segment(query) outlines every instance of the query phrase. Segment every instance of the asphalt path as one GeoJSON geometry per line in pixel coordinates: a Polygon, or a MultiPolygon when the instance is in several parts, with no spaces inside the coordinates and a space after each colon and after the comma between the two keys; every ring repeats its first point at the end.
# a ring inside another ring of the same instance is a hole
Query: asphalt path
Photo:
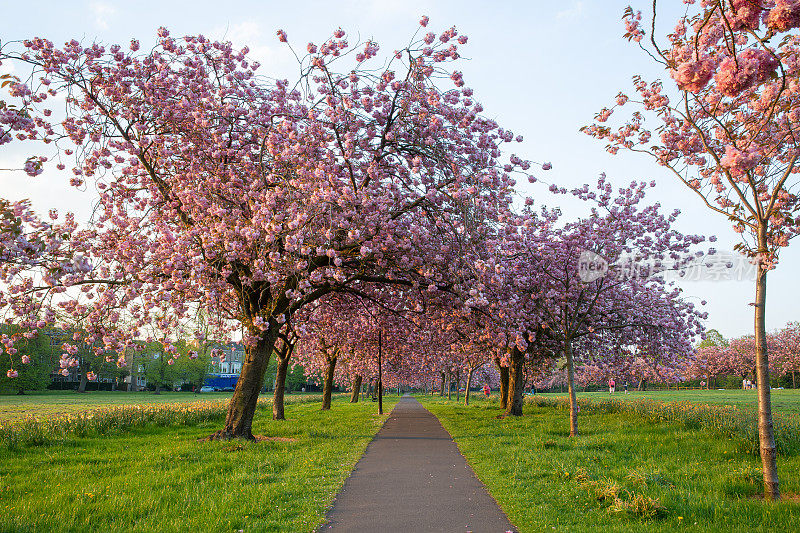
{"type": "Polygon", "coordinates": [[[337,497],[320,532],[472,532],[501,533],[514,530],[508,519],[468,465],[450,436],[443,428],[438,420],[415,399],[407,396],[399,400],[383,427],[371,442],[337,497]]]}

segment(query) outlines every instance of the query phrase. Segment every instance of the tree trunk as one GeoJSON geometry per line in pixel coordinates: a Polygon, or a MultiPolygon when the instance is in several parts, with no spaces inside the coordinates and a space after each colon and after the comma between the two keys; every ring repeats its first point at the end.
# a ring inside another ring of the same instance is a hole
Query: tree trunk
{"type": "Polygon", "coordinates": [[[465,405],[467,406],[469,405],[469,401],[470,389],[472,381],[472,377],[474,372],[474,368],[470,368],[468,372],[466,388],[465,386],[465,405]]]}
{"type": "Polygon", "coordinates": [[[363,379],[360,374],[356,374],[353,380],[352,391],[350,403],[358,403],[359,399],[359,394],[361,389],[362,379],[363,379]]]}
{"type": "Polygon", "coordinates": [[[330,410],[335,366],[337,361],[337,356],[328,357],[327,365],[325,370],[323,394],[323,398],[321,410],[330,410]]]}
{"type": "Polygon", "coordinates": [[[511,350],[511,364],[509,368],[508,398],[505,415],[521,416],[523,413],[523,399],[524,377],[523,373],[524,359],[524,353],[520,351],[516,346],[511,350]]]}
{"type": "Polygon", "coordinates": [[[276,374],[273,398],[272,415],[273,420],[285,420],[284,408],[285,386],[289,362],[290,358],[287,353],[287,357],[281,357],[278,354],[278,364],[276,374]]]}
{"type": "Polygon", "coordinates": [[[796,389],[796,372],[794,371],[792,371],[792,384],[793,384],[792,388],[795,389],[796,389]]]}
{"type": "Polygon", "coordinates": [[[457,376],[456,379],[457,398],[457,402],[461,401],[460,400],[460,376],[457,376]]]}
{"type": "Polygon", "coordinates": [[[443,373],[441,373],[441,377],[440,390],[439,397],[444,396],[445,382],[445,374],[443,373]]]}
{"type": "Polygon", "coordinates": [[[451,400],[452,384],[452,375],[448,374],[447,379],[447,396],[448,400],[451,400]]]}
{"type": "Polygon", "coordinates": [[[378,335],[378,400],[379,414],[383,415],[383,395],[382,372],[382,330],[379,330],[378,335]]]}
{"type": "Polygon", "coordinates": [[[498,368],[500,376],[500,397],[501,409],[506,409],[508,404],[509,376],[509,368],[501,365],[500,359],[496,357],[495,362],[498,368]]]}
{"type": "Polygon", "coordinates": [[[86,392],[86,388],[88,381],[88,379],[85,372],[81,372],[81,377],[77,391],[79,393],[84,393],[86,392]]]}
{"type": "MultiPolygon", "coordinates": [[[[756,285],[755,318],[756,369],[756,382],[758,397],[759,418],[758,427],[764,486],[764,500],[780,500],[780,494],[776,458],[776,450],[772,415],[771,410],[771,397],[765,322],[766,290],[767,272],[759,261],[756,285]]],[[[759,230],[759,251],[763,253],[767,250],[766,228],[762,226],[759,230]]]]}
{"type": "Polygon", "coordinates": [[[266,332],[262,332],[259,339],[254,346],[248,347],[234,393],[229,404],[224,428],[209,437],[213,440],[225,440],[235,438],[248,439],[253,440],[252,423],[260,391],[263,384],[264,376],[267,367],[278,336],[278,324],[270,320],[270,327],[266,332]]]}
{"type": "Polygon", "coordinates": [[[576,397],[574,383],[574,365],[572,347],[570,341],[565,341],[565,352],[568,370],[568,385],[570,404],[570,437],[575,437],[578,435],[577,424],[577,418],[578,414],[576,397]]]}

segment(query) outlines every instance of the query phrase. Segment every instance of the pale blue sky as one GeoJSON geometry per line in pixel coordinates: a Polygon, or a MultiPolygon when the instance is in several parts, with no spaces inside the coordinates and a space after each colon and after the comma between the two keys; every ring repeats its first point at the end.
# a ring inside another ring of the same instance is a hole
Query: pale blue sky
{"type": "MultiPolygon", "coordinates": [[[[670,209],[680,208],[683,212],[677,227],[685,232],[719,236],[718,249],[732,249],[736,237],[725,220],[705,209],[693,195],[649,159],[628,154],[609,156],[601,144],[578,132],[605,105],[610,104],[619,90],[630,92],[632,75],[637,72],[653,78],[663,75],[642,52],[622,38],[621,13],[628,3],[647,12],[651,3],[643,0],[619,1],[613,0],[488,2],[413,0],[341,0],[337,2],[209,1],[60,1],[5,4],[0,22],[0,38],[4,41],[43,36],[57,43],[73,38],[125,44],[133,37],[140,39],[144,48],[153,41],[157,27],[164,25],[175,35],[202,33],[213,38],[224,36],[238,45],[248,45],[264,66],[261,73],[292,79],[297,70],[293,57],[274,35],[282,27],[297,50],[304,50],[307,41],[321,42],[340,25],[351,38],[375,38],[385,53],[408,42],[424,13],[430,17],[433,32],[454,25],[471,39],[461,54],[469,59],[458,66],[488,115],[526,139],[516,146],[519,156],[537,161],[551,161],[554,169],[541,177],[565,187],[594,182],[599,172],[606,172],[614,184],[624,185],[635,179],[657,179],[658,185],[650,197],[670,209]]],[[[697,300],[707,299],[708,327],[719,329],[726,337],[752,332],[753,282],[684,282],[684,292],[697,300]]],[[[66,181],[50,171],[35,179],[4,171],[0,175],[0,197],[30,197],[40,210],[54,205],[86,216],[91,201],[90,194],[67,190],[66,181]]],[[[774,329],[800,317],[793,302],[800,286],[795,273],[800,265],[800,240],[783,253],[779,268],[769,275],[767,328],[774,329]]],[[[544,186],[520,184],[521,193],[550,204],[563,201],[549,198],[544,186]]],[[[7,168],[24,159],[23,153],[6,146],[0,149],[0,168],[7,168]]],[[[659,15],[666,25],[677,18],[678,11],[659,15]]],[[[575,206],[569,202],[564,208],[569,213],[575,206]]],[[[675,0],[673,10],[683,5],[675,0]]]]}

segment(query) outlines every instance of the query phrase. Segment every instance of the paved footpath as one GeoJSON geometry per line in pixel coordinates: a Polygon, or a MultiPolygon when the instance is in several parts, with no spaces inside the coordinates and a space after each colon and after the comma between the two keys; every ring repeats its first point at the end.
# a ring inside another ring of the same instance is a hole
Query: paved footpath
{"type": "Polygon", "coordinates": [[[515,529],[475,475],[440,422],[415,399],[407,396],[400,399],[383,427],[377,434],[345,483],[327,516],[327,523],[320,528],[319,532],[420,532],[435,531],[450,532],[501,533],[515,529]]]}

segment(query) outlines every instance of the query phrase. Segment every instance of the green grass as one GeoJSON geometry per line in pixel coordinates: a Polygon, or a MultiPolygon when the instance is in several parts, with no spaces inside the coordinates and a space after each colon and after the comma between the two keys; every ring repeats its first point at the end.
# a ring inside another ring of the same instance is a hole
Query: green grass
{"type": "MultiPolygon", "coordinates": [[[[419,400],[441,420],[478,476],[521,532],[551,530],[596,532],[633,531],[651,532],[681,530],[698,531],[800,531],[800,506],[796,496],[777,504],[761,502],[757,497],[761,490],[760,461],[756,456],[742,452],[739,443],[702,429],[689,429],[677,422],[647,423],[637,416],[623,413],[582,413],[579,419],[580,437],[569,439],[567,413],[556,409],[526,405],[524,417],[495,418],[502,412],[496,405],[477,398],[470,407],[420,395],[419,400]],[[644,518],[651,511],[655,517],[644,518]]],[[[787,495],[800,495],[800,456],[778,458],[783,492],[787,495]]]]}
{"type": "MultiPolygon", "coordinates": [[[[617,400],[626,400],[649,399],[659,401],[690,401],[696,403],[735,405],[739,407],[746,407],[757,408],[756,390],[688,390],[666,391],[630,391],[627,395],[618,388],[617,392],[612,395],[607,392],[591,392],[587,393],[579,392],[576,396],[594,399],[604,399],[613,398],[617,400]]],[[[771,390],[772,407],[774,412],[788,414],[800,414],[800,389],[771,390]]],[[[537,396],[566,396],[566,393],[537,393],[537,396]]]]}
{"type": "MultiPolygon", "coordinates": [[[[320,412],[318,403],[286,404],[287,421],[270,421],[268,409],[257,411],[253,433],[290,440],[253,443],[245,442],[197,442],[220,427],[221,419],[185,426],[133,428],[110,436],[75,438],[56,444],[0,450],[0,531],[18,532],[49,531],[312,531],[323,521],[325,511],[385,418],[376,415],[377,408],[370,402],[351,404],[344,398],[336,398],[331,411],[320,412]]],[[[394,402],[387,398],[387,414],[394,402]]]]}
{"type": "Polygon", "coordinates": [[[76,414],[110,406],[185,403],[195,402],[199,400],[224,400],[231,398],[232,392],[211,392],[198,394],[182,392],[163,392],[157,395],[151,392],[98,391],[85,393],[77,393],[73,391],[38,391],[19,395],[0,395],[0,421],[10,421],[30,416],[43,417],[54,415],[76,414]]]}

